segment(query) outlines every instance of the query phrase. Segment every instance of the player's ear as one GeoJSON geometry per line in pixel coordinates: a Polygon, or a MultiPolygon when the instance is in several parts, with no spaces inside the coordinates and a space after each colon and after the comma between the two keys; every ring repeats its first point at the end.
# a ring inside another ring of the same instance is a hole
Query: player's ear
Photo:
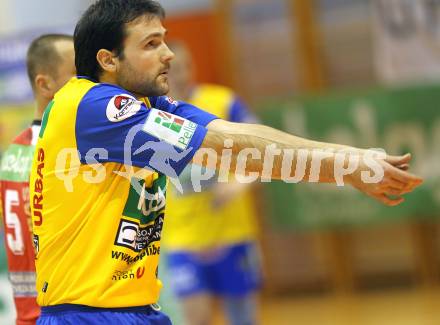
{"type": "Polygon", "coordinates": [[[100,49],[97,53],[96,58],[99,64],[104,71],[109,72],[115,72],[116,70],[116,58],[112,52],[108,50],[104,49],[100,49]]]}
{"type": "Polygon", "coordinates": [[[34,80],[35,90],[38,94],[39,93],[45,97],[51,98],[52,94],[52,88],[51,81],[49,76],[44,74],[37,74],[34,80]]]}

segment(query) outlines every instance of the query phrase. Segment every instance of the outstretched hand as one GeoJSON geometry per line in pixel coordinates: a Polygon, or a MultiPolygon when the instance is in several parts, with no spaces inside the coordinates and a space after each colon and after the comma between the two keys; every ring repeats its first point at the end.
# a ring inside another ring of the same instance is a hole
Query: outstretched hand
{"type": "Polygon", "coordinates": [[[393,156],[389,155],[384,159],[377,159],[377,163],[383,168],[384,174],[382,180],[377,183],[367,183],[362,180],[361,172],[370,169],[366,166],[361,166],[356,173],[352,174],[349,181],[351,185],[367,195],[376,199],[386,205],[391,206],[395,206],[405,201],[404,200],[403,195],[413,191],[418,186],[422,184],[423,179],[415,175],[408,172],[411,155],[407,154],[402,156],[393,156]]]}

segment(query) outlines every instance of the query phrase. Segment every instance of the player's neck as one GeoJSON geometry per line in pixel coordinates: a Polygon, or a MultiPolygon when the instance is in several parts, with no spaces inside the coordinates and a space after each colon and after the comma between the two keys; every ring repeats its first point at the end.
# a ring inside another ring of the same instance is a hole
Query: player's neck
{"type": "Polygon", "coordinates": [[[193,94],[195,87],[195,85],[189,85],[180,89],[171,89],[169,96],[175,99],[185,101],[189,101],[191,98],[193,94]]]}
{"type": "Polygon", "coordinates": [[[44,98],[38,97],[36,97],[36,107],[34,115],[34,120],[41,120],[44,112],[50,101],[44,98]]]}

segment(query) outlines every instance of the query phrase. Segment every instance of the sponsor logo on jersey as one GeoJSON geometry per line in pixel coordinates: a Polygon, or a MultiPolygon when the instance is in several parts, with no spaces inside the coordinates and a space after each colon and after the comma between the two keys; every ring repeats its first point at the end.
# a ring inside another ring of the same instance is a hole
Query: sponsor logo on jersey
{"type": "Polygon", "coordinates": [[[197,127],[197,124],[175,115],[155,109],[151,109],[148,117],[144,125],[143,130],[157,138],[183,150],[187,148],[194,134],[197,127]]]}
{"type": "Polygon", "coordinates": [[[181,118],[175,117],[170,114],[165,112],[159,111],[157,117],[155,117],[154,122],[155,123],[169,129],[174,132],[178,134],[179,134],[183,126],[184,122],[185,121],[181,118]]]}
{"type": "Polygon", "coordinates": [[[141,226],[138,222],[134,222],[130,220],[125,219],[121,219],[118,229],[114,244],[117,246],[120,246],[128,248],[135,252],[139,252],[148,246],[153,242],[160,241],[164,218],[163,213],[155,219],[154,223],[147,226],[141,226]]]}
{"type": "Polygon", "coordinates": [[[165,97],[167,102],[171,104],[171,105],[178,106],[178,101],[177,101],[170,97],[167,96],[165,97]]]}
{"type": "Polygon", "coordinates": [[[166,202],[166,176],[161,176],[154,180],[152,185],[147,187],[144,180],[135,178],[131,178],[131,185],[129,194],[123,213],[123,215],[140,221],[140,224],[145,225],[149,223],[162,213],[165,208],[166,202]],[[139,194],[136,189],[132,185],[139,181],[139,185],[143,187],[139,194]]]}
{"type": "Polygon", "coordinates": [[[28,181],[29,177],[29,172],[31,168],[32,164],[34,149],[32,146],[26,146],[13,144],[5,153],[1,161],[0,172],[0,179],[15,181],[28,181]]]}
{"type": "Polygon", "coordinates": [[[122,270],[124,271],[116,270],[113,274],[112,279],[113,281],[130,280],[138,279],[142,278],[145,272],[145,267],[138,267],[135,272],[132,270],[122,270]]]}
{"type": "Polygon", "coordinates": [[[119,122],[128,118],[136,114],[140,110],[141,106],[141,102],[136,100],[133,96],[122,94],[121,95],[117,95],[112,98],[108,104],[106,111],[106,115],[109,121],[114,122],[119,122]]]}
{"type": "Polygon", "coordinates": [[[153,243],[140,252],[138,255],[134,256],[131,255],[117,250],[112,250],[111,257],[113,259],[128,263],[126,265],[130,265],[144,259],[145,257],[159,255],[160,253],[160,246],[157,246],[153,243]]]}

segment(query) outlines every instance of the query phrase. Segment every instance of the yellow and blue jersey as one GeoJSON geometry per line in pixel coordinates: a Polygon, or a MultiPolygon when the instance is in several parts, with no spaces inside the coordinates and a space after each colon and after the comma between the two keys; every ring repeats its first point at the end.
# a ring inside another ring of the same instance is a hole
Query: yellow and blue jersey
{"type": "MultiPolygon", "coordinates": [[[[184,190],[182,194],[170,187],[167,204],[167,223],[164,231],[163,244],[169,251],[195,251],[227,245],[232,245],[255,240],[257,235],[256,217],[250,190],[245,190],[225,205],[220,208],[213,207],[214,195],[210,188],[217,179],[216,177],[202,185],[203,191],[194,193],[192,186],[190,165],[183,172],[179,178],[184,190]]],[[[188,102],[207,111],[223,119],[239,123],[254,123],[256,119],[230,89],[220,86],[208,84],[202,84],[195,88],[188,102]]]]}
{"type": "Polygon", "coordinates": [[[139,100],[125,90],[115,85],[98,83],[79,77],[70,80],[55,96],[45,113],[34,157],[30,183],[30,197],[36,258],[38,303],[42,306],[70,303],[98,307],[120,307],[139,306],[154,303],[158,300],[161,283],[157,278],[161,234],[164,218],[167,176],[175,177],[181,173],[201,144],[206,134],[206,125],[217,117],[188,104],[174,101],[167,97],[151,97],[139,100]]]}

